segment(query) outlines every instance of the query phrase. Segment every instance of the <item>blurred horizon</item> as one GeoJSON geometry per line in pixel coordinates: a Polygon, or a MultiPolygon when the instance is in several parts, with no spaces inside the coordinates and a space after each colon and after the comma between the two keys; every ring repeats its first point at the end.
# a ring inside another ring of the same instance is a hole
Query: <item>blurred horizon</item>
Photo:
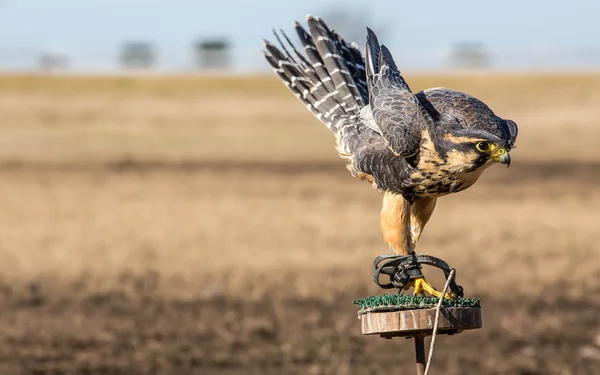
{"type": "Polygon", "coordinates": [[[226,2],[195,2],[191,0],[177,0],[169,3],[157,0],[120,2],[116,0],[90,1],[83,4],[74,0],[57,0],[46,4],[31,0],[0,0],[0,70],[38,70],[40,57],[46,53],[68,57],[70,71],[85,72],[115,72],[120,70],[119,53],[124,43],[145,42],[154,47],[156,55],[155,72],[183,72],[196,70],[192,45],[202,38],[222,38],[229,43],[231,59],[230,71],[238,73],[257,73],[270,71],[260,52],[262,38],[273,40],[271,28],[282,29],[296,42],[292,24],[295,20],[303,22],[307,13],[320,16],[333,28],[339,29],[343,36],[362,45],[366,26],[373,28],[384,44],[388,45],[401,67],[410,70],[450,70],[448,59],[458,44],[478,44],[485,51],[489,59],[488,70],[596,70],[600,65],[600,44],[595,36],[600,35],[600,25],[594,18],[600,11],[600,4],[589,0],[543,2],[539,1],[523,2],[511,0],[496,4],[465,0],[449,3],[438,1],[427,4],[380,1],[375,7],[362,0],[345,2],[308,0],[279,6],[277,1],[267,0],[249,3],[238,0],[226,2]]]}

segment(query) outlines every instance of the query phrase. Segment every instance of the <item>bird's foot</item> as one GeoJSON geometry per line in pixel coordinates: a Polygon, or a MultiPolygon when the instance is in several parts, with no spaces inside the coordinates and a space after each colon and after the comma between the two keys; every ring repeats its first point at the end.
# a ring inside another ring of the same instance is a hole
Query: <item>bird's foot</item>
{"type": "MultiPolygon", "coordinates": [[[[423,277],[419,277],[411,280],[406,284],[405,289],[412,287],[414,287],[414,295],[430,295],[441,299],[442,293],[438,291],[423,277]]],[[[454,294],[447,292],[445,296],[446,299],[450,299],[454,298],[454,294]]]]}

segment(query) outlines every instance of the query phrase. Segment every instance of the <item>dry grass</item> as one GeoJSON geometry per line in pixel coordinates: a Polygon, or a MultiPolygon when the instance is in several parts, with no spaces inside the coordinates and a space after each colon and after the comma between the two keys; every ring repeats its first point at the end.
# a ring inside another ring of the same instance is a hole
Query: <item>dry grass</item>
{"type": "MultiPolygon", "coordinates": [[[[126,345],[118,352],[165,360],[156,368],[209,369],[223,373],[265,368],[317,373],[349,373],[358,362],[375,372],[384,371],[369,360],[387,353],[379,343],[358,337],[350,299],[380,292],[370,280],[372,258],[385,251],[378,228],[379,194],[366,184],[351,178],[333,151],[331,135],[277,82],[271,78],[143,77],[134,78],[4,76],[0,78],[1,143],[0,154],[0,229],[0,263],[3,304],[23,323],[15,328],[4,322],[15,347],[28,347],[31,323],[47,336],[70,343],[82,333],[68,324],[76,318],[96,345],[126,345]],[[112,340],[102,336],[118,327],[143,343],[132,347],[117,334],[112,340]],[[99,313],[87,316],[85,305],[65,306],[92,298],[99,313]],[[198,307],[163,307],[170,300],[197,301],[198,307]],[[202,338],[190,338],[168,319],[185,322],[186,329],[202,338]],[[123,325],[137,314],[151,326],[123,325]],[[94,300],[110,293],[125,293],[123,299],[94,300]],[[173,365],[180,354],[190,368],[173,365]],[[183,343],[200,346],[184,355],[183,343]],[[135,305],[142,296],[158,302],[135,305]],[[336,306],[342,318],[330,315],[336,306]]],[[[459,341],[471,348],[486,344],[487,360],[471,364],[481,371],[533,373],[590,370],[598,363],[589,355],[598,326],[597,314],[561,309],[565,302],[596,308],[600,300],[585,296],[600,289],[598,224],[600,168],[599,126],[600,75],[547,76],[415,77],[409,83],[415,88],[446,86],[467,91],[485,99],[500,114],[516,121],[522,130],[510,170],[494,167],[473,189],[441,200],[424,234],[418,250],[442,257],[458,269],[458,278],[469,294],[484,295],[486,328],[459,341]],[[567,321],[575,326],[569,334],[560,324],[567,321]],[[569,342],[569,349],[544,341],[569,342]]],[[[42,360],[35,350],[21,357],[15,368],[23,370],[24,362],[83,372],[80,356],[66,362],[42,360]]],[[[135,359],[95,356],[98,366],[120,358],[112,368],[155,372],[135,359]]],[[[461,367],[449,354],[436,354],[447,373],[459,373],[461,367]]],[[[54,344],[37,344],[42,353],[54,344]]]]}
{"type": "MultiPolygon", "coordinates": [[[[0,110],[4,117],[0,126],[3,133],[0,160],[111,160],[125,158],[172,160],[187,159],[297,161],[337,161],[329,132],[274,78],[142,77],[97,78],[69,77],[1,76],[0,81],[0,110]]],[[[600,110],[596,104],[600,99],[600,75],[579,75],[542,76],[412,77],[409,83],[417,90],[429,87],[444,86],[466,91],[487,101],[498,114],[515,120],[520,126],[519,150],[515,150],[515,157],[521,160],[596,160],[600,155],[594,142],[600,135],[595,119],[600,118],[600,110]]]]}

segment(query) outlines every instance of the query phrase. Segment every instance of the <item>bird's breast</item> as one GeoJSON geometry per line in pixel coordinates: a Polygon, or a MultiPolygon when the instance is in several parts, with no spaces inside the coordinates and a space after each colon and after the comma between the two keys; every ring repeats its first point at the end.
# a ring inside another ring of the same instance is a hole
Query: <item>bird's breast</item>
{"type": "Polygon", "coordinates": [[[410,185],[412,193],[415,197],[437,197],[452,193],[459,192],[466,189],[474,184],[482,174],[485,167],[479,168],[473,171],[459,171],[448,169],[443,166],[439,166],[436,170],[430,169],[416,170],[410,176],[410,180],[407,185],[410,185]]]}

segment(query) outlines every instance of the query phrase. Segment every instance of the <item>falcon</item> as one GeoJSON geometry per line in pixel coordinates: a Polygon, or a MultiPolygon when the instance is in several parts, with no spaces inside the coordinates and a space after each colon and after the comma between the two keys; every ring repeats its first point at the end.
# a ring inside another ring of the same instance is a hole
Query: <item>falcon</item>
{"type": "MultiPolygon", "coordinates": [[[[437,198],[462,191],[473,185],[487,168],[496,163],[511,165],[509,151],[514,148],[518,130],[515,122],[498,116],[483,102],[465,93],[446,88],[433,88],[413,93],[398,68],[388,47],[380,44],[374,32],[368,28],[364,58],[356,43],[349,43],[317,17],[308,15],[307,19],[308,31],[296,21],[294,26],[305,53],[300,53],[283,31],[274,33],[280,47],[264,39],[264,55],[281,80],[310,111],[334,133],[338,154],[348,162],[347,167],[353,176],[370,183],[384,194],[380,218],[384,241],[399,255],[413,254],[418,240],[436,205],[437,198]]],[[[406,285],[406,289],[413,287],[415,294],[442,295],[424,278],[416,278],[406,285]]]]}

